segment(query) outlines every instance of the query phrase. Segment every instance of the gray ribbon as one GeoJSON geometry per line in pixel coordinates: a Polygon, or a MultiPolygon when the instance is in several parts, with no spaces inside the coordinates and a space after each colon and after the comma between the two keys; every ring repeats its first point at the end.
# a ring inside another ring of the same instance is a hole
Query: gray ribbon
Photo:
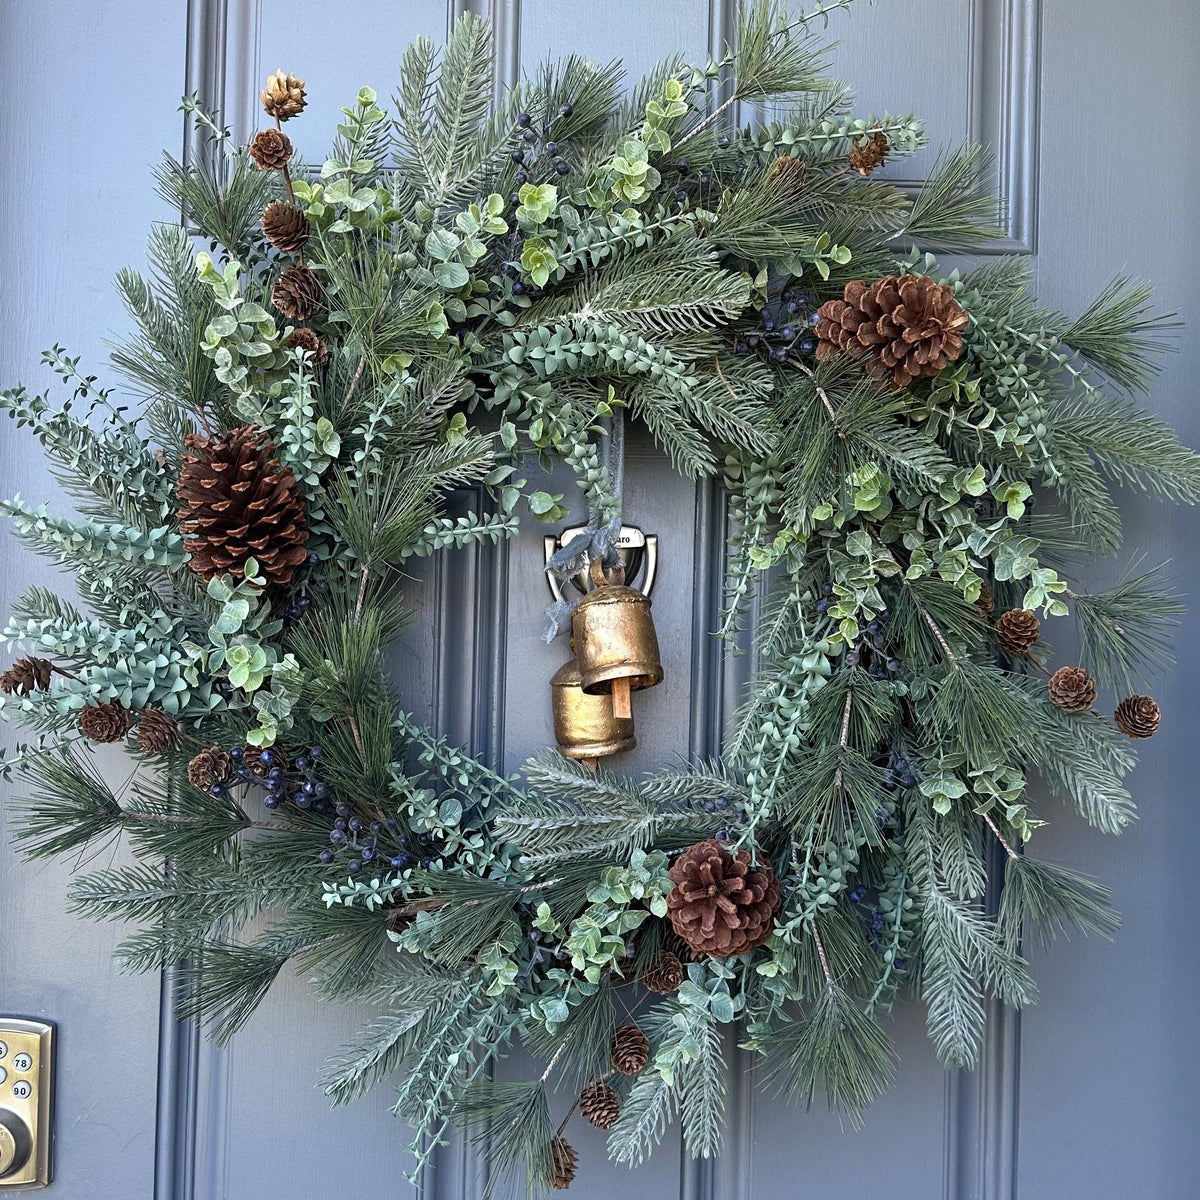
{"type": "MultiPolygon", "coordinates": [[[[546,571],[557,577],[562,595],[567,596],[569,579],[597,559],[607,567],[615,567],[621,562],[618,545],[622,524],[621,507],[624,473],[624,417],[622,408],[617,408],[611,417],[605,419],[601,458],[610,480],[610,493],[616,502],[610,517],[605,522],[600,511],[590,513],[588,528],[554,553],[546,564],[546,571]]],[[[570,625],[571,614],[579,599],[565,599],[552,603],[545,611],[548,624],[543,639],[549,644],[570,625]]]]}

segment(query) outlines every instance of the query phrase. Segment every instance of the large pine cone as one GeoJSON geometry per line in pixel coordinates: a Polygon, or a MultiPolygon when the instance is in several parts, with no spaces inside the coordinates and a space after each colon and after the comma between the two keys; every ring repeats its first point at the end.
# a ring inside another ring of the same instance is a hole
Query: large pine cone
{"type": "Polygon", "coordinates": [[[264,235],[270,244],[280,251],[287,253],[295,253],[302,249],[310,234],[309,222],[304,212],[294,205],[278,199],[268,204],[263,213],[261,223],[264,235]]]}
{"type": "Polygon", "coordinates": [[[267,583],[284,584],[290,582],[295,568],[305,561],[308,534],[304,508],[293,471],[272,457],[274,446],[260,426],[248,424],[216,437],[189,433],[185,443],[194,453],[183,456],[176,493],[182,505],[179,515],[192,570],[207,580],[226,573],[241,578],[247,559],[255,558],[261,576],[267,583]]]}
{"type": "Polygon", "coordinates": [[[823,359],[839,350],[854,354],[870,354],[873,359],[871,370],[880,377],[889,377],[896,388],[908,387],[915,379],[933,377],[962,354],[962,332],[970,318],[957,302],[953,289],[926,276],[888,276],[870,284],[857,279],[845,285],[843,300],[829,300],[818,309],[817,338],[817,359],[823,359]]]}
{"type": "Polygon", "coordinates": [[[565,1190],[569,1188],[575,1176],[578,1158],[577,1152],[563,1137],[557,1136],[551,1141],[551,1152],[553,1167],[553,1176],[551,1184],[553,1190],[565,1190]]]}
{"type": "Polygon", "coordinates": [[[631,1023],[618,1027],[613,1034],[610,1047],[613,1066],[622,1074],[628,1076],[636,1075],[645,1068],[649,1059],[649,1042],[644,1032],[635,1024],[631,1023]]]}
{"type": "Polygon", "coordinates": [[[781,156],[773,162],[769,171],[769,179],[778,183],[787,192],[798,195],[803,189],[807,170],[806,165],[801,159],[790,156],[781,156]]]}
{"type": "Polygon", "coordinates": [[[683,968],[679,957],[672,952],[664,950],[648,965],[641,975],[640,982],[649,991],[662,995],[668,995],[678,990],[683,980],[683,968]]]}
{"type": "Polygon", "coordinates": [[[79,728],[83,735],[93,742],[105,744],[114,743],[123,739],[130,729],[132,722],[131,714],[117,700],[83,708],[79,717],[79,728]]]}
{"type": "Polygon", "coordinates": [[[593,1080],[584,1087],[579,1098],[579,1109],[584,1118],[595,1127],[606,1130],[614,1125],[620,1114],[620,1100],[615,1090],[602,1080],[593,1080]]]}
{"type": "Polygon", "coordinates": [[[257,167],[262,170],[285,170],[293,153],[293,147],[287,135],[280,130],[268,129],[258,133],[251,142],[248,148],[248,153],[257,167]]]}
{"type": "Polygon", "coordinates": [[[869,175],[886,160],[890,147],[886,134],[878,130],[869,136],[865,135],[861,143],[856,139],[849,152],[848,159],[851,166],[865,177],[869,175]]]}
{"type": "Polygon", "coordinates": [[[165,712],[156,709],[143,712],[139,718],[135,736],[139,749],[144,752],[157,754],[166,752],[174,744],[179,734],[178,726],[174,719],[165,712]]]}
{"type": "Polygon", "coordinates": [[[14,660],[10,667],[0,675],[0,690],[7,694],[30,695],[34,690],[44,692],[49,689],[52,673],[52,665],[50,660],[29,656],[14,660]]]}
{"type": "Polygon", "coordinates": [[[231,775],[232,759],[228,752],[220,747],[213,746],[203,749],[190,760],[187,769],[188,778],[192,784],[203,791],[207,791],[213,784],[225,782],[231,775]]]}
{"type": "Polygon", "coordinates": [[[674,885],[667,897],[669,915],[675,931],[698,953],[721,957],[742,954],[764,943],[770,937],[781,900],[779,885],[769,862],[761,856],[755,866],[747,849],[739,850],[736,857],[718,840],[709,840],[691,847],[679,857],[668,873],[674,885]]]}
{"type": "Polygon", "coordinates": [[[1157,731],[1161,716],[1159,706],[1150,696],[1134,695],[1120,701],[1114,715],[1115,724],[1121,732],[1132,738],[1139,739],[1149,738],[1157,731]]]}
{"type": "Polygon", "coordinates": [[[278,70],[267,78],[265,89],[259,93],[266,114],[281,121],[287,120],[299,114],[306,107],[305,83],[290,73],[285,74],[282,70],[278,70]]]}
{"type": "Polygon", "coordinates": [[[1096,680],[1090,676],[1084,668],[1065,666],[1055,671],[1048,681],[1048,694],[1051,701],[1062,710],[1069,713],[1079,713],[1087,710],[1094,704],[1098,693],[1096,680]]]}
{"type": "Polygon", "coordinates": [[[329,357],[329,352],[325,343],[312,329],[305,327],[294,329],[285,341],[288,349],[301,349],[311,355],[313,363],[319,367],[324,366],[329,357]]]}
{"type": "Polygon", "coordinates": [[[995,635],[1000,648],[1013,657],[1024,655],[1038,642],[1040,635],[1040,623],[1033,611],[1022,609],[1012,609],[1002,614],[996,621],[994,627],[995,635]]]}
{"type": "Polygon", "coordinates": [[[287,319],[295,321],[306,321],[315,311],[320,301],[322,293],[320,284],[314,273],[304,266],[294,265],[284,270],[272,289],[271,302],[287,319]]]}

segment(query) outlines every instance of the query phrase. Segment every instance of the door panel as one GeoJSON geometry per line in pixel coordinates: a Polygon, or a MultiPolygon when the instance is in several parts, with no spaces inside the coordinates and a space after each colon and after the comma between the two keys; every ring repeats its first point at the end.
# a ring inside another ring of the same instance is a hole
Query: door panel
{"type": "MultiPolygon", "coordinates": [[[[1183,630],[1179,672],[1156,687],[1167,718],[1133,782],[1144,820],[1118,841],[1104,839],[1055,805],[1039,852],[1114,882],[1126,924],[1115,946],[1076,941],[1034,958],[1043,1003],[1020,1018],[994,1013],[979,1073],[946,1075],[934,1060],[918,1004],[898,1003],[891,1029],[901,1056],[898,1085],[869,1112],[861,1133],[827,1112],[790,1109],[756,1088],[745,1059],[730,1047],[730,1121],[725,1155],[717,1165],[687,1163],[675,1132],[637,1177],[604,1163],[603,1135],[577,1122],[571,1131],[583,1159],[573,1194],[589,1200],[618,1193],[714,1200],[820,1196],[835,1188],[912,1200],[1097,1200],[1189,1194],[1200,1159],[1194,1135],[1197,1040],[1187,1034],[1200,938],[1189,900],[1200,821],[1188,784],[1188,712],[1196,710],[1197,641],[1183,630]]],[[[27,2],[0,3],[0,169],[3,173],[0,381],[42,382],[37,351],[57,337],[99,369],[106,337],[123,327],[109,284],[118,265],[140,261],[147,222],[171,216],[154,202],[148,173],[160,146],[179,148],[178,95],[194,88],[243,136],[261,124],[256,91],[277,66],[306,78],[312,102],[294,131],[301,154],[319,163],[339,110],[364,83],[391,97],[405,43],[420,34],[440,38],[454,13],[484,1],[190,0],[190,4],[27,2]]],[[[1189,230],[1200,171],[1173,118],[1200,102],[1195,56],[1200,15],[1181,0],[1145,0],[1131,24],[1128,6],[1102,0],[1083,6],[1027,0],[928,0],[859,4],[832,17],[833,71],[857,86],[861,111],[919,112],[935,146],[978,135],[995,147],[1013,251],[1034,250],[1043,299],[1073,312],[1117,270],[1153,277],[1167,309],[1186,304],[1200,261],[1189,230]],[[1113,77],[1137,83],[1114,101],[1113,77]]],[[[7,838],[13,824],[6,788],[0,830],[0,1008],[61,1021],[57,1192],[65,1200],[238,1200],[366,1194],[407,1199],[405,1133],[388,1114],[386,1089],[332,1115],[315,1084],[322,1061],[365,1014],[316,1002],[303,978],[286,978],[227,1051],[200,1044],[167,1014],[160,1046],[158,980],[117,978],[109,958],[120,931],[78,922],[64,913],[65,868],[19,866],[7,838]]],[[[552,741],[546,685],[567,652],[543,643],[542,528],[527,528],[514,543],[422,562],[408,591],[415,618],[391,660],[407,705],[506,770],[552,741]]],[[[714,752],[747,661],[723,662],[712,638],[727,531],[719,486],[685,484],[636,430],[630,436],[626,519],[661,537],[661,570],[653,599],[668,681],[639,700],[639,746],[622,769],[641,770],[680,754],[714,752]]],[[[632,78],[675,49],[701,61],[732,22],[733,0],[492,0],[505,79],[554,53],[625,59],[632,78]]],[[[1173,557],[1183,591],[1200,592],[1189,513],[1128,505],[1128,541],[1155,562],[1173,557]]],[[[1200,351],[1183,341],[1152,400],[1192,444],[1200,444],[1200,420],[1188,405],[1200,351]]],[[[457,1140],[436,1155],[423,1200],[477,1200],[486,1168],[457,1140]]],[[[30,438],[6,425],[0,432],[4,488],[41,499],[55,490],[30,438]]],[[[5,537],[0,543],[0,601],[51,572],[5,537]]],[[[905,179],[927,171],[932,150],[896,170],[905,179]]],[[[519,1078],[529,1066],[516,1054],[498,1073],[519,1078]]],[[[452,498],[462,510],[484,502],[473,492],[452,498]]],[[[115,781],[123,769],[116,755],[104,762],[115,781]]],[[[548,486],[574,496],[561,474],[548,486]]]]}

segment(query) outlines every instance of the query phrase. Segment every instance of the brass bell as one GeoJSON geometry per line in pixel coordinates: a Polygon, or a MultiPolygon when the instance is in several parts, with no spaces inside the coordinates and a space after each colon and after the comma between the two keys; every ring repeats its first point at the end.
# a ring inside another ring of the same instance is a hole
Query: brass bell
{"type": "Polygon", "coordinates": [[[619,718],[630,716],[629,690],[652,687],[661,682],[664,676],[656,633],[650,612],[651,601],[639,591],[624,585],[624,570],[619,566],[608,579],[599,560],[594,558],[590,567],[594,588],[579,600],[572,615],[573,644],[576,652],[583,691],[590,694],[611,692],[614,715],[619,718]]]}
{"type": "Polygon", "coordinates": [[[551,697],[555,735],[559,752],[568,758],[592,760],[632,749],[636,744],[633,719],[614,717],[612,699],[609,694],[589,695],[582,690],[578,662],[573,657],[557,671],[551,681],[551,697]]]}

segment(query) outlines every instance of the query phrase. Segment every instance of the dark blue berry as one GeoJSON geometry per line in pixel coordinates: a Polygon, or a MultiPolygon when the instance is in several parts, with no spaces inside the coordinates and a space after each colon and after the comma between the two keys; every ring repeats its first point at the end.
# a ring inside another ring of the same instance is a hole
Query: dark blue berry
{"type": "Polygon", "coordinates": [[[337,804],[335,810],[339,818],[349,817],[351,809],[349,804],[343,801],[337,804]]]}
{"type": "Polygon", "coordinates": [[[229,752],[231,758],[235,763],[243,761],[244,756],[244,749],[239,746],[237,747],[233,747],[229,752]]]}
{"type": "Polygon", "coordinates": [[[881,625],[878,619],[873,619],[866,625],[866,631],[870,634],[874,635],[879,633],[881,630],[881,625]]]}
{"type": "Polygon", "coordinates": [[[915,783],[915,777],[910,772],[906,771],[900,775],[900,782],[903,787],[912,787],[915,783]]]}
{"type": "Polygon", "coordinates": [[[421,869],[428,870],[432,864],[432,859],[428,857],[423,857],[420,861],[421,869]]]}
{"type": "Polygon", "coordinates": [[[307,757],[303,756],[299,756],[296,760],[294,765],[298,771],[305,772],[309,769],[310,763],[307,757]]]}
{"type": "Polygon", "coordinates": [[[287,609],[285,615],[288,619],[293,620],[297,619],[301,615],[301,611],[296,604],[292,604],[287,609]]]}
{"type": "Polygon", "coordinates": [[[544,149],[549,156],[553,157],[557,155],[559,148],[556,141],[550,141],[545,144],[544,149]]]}
{"type": "Polygon", "coordinates": [[[364,861],[372,859],[375,854],[375,849],[370,846],[364,846],[361,851],[361,856],[364,861]]]}
{"type": "Polygon", "coordinates": [[[565,103],[560,107],[559,114],[563,117],[570,117],[574,111],[573,105],[569,103],[565,103]]]}
{"type": "Polygon", "coordinates": [[[335,858],[335,854],[333,850],[326,848],[319,853],[318,857],[321,862],[327,864],[333,862],[335,858]]]}
{"type": "Polygon", "coordinates": [[[514,163],[520,164],[524,163],[524,150],[516,149],[511,154],[511,158],[514,163]]]}
{"type": "Polygon", "coordinates": [[[799,305],[796,301],[792,300],[786,304],[786,309],[789,314],[794,314],[799,311],[799,305]]]}
{"type": "Polygon", "coordinates": [[[529,128],[523,135],[523,140],[528,143],[534,143],[537,139],[537,132],[529,128]]]}
{"type": "Polygon", "coordinates": [[[674,165],[676,170],[680,173],[684,175],[688,174],[690,167],[689,159],[684,158],[679,158],[674,165]]]}
{"type": "Polygon", "coordinates": [[[269,795],[264,798],[263,802],[265,806],[271,809],[277,809],[283,802],[281,798],[275,795],[269,795]]]}
{"type": "Polygon", "coordinates": [[[793,326],[789,325],[785,325],[781,331],[781,336],[789,341],[795,338],[796,332],[793,326]]]}
{"type": "Polygon", "coordinates": [[[307,555],[306,561],[309,566],[313,566],[320,562],[320,556],[314,551],[307,555]]]}
{"type": "Polygon", "coordinates": [[[386,820],[386,824],[388,828],[394,831],[398,829],[398,822],[394,816],[389,816],[386,820]]]}
{"type": "Polygon", "coordinates": [[[528,174],[523,169],[516,172],[515,177],[515,181],[518,185],[522,185],[528,182],[528,174]]]}
{"type": "Polygon", "coordinates": [[[213,797],[220,797],[226,795],[227,789],[225,785],[219,782],[214,782],[208,790],[213,797]]]}
{"type": "Polygon", "coordinates": [[[345,841],[345,833],[340,829],[336,827],[330,831],[329,840],[335,844],[339,844],[345,841]]]}
{"type": "Polygon", "coordinates": [[[825,615],[831,605],[831,601],[827,599],[823,599],[817,602],[816,609],[817,614],[822,616],[825,615]]]}
{"type": "Polygon", "coordinates": [[[391,865],[399,869],[404,869],[410,867],[413,861],[410,855],[406,854],[401,854],[391,859],[391,865]]]}
{"type": "Polygon", "coordinates": [[[770,356],[773,362],[782,363],[786,361],[788,357],[788,352],[787,348],[783,346],[779,346],[772,349],[770,356]]]}
{"type": "Polygon", "coordinates": [[[520,198],[518,193],[515,191],[509,194],[508,199],[510,204],[514,206],[520,204],[520,198]]]}
{"type": "Polygon", "coordinates": [[[724,149],[730,147],[730,140],[728,136],[723,136],[718,139],[717,144],[718,148],[724,149]]]}
{"type": "Polygon", "coordinates": [[[346,865],[347,870],[351,874],[357,873],[361,869],[362,865],[361,859],[353,858],[348,861],[346,865]]]}
{"type": "Polygon", "coordinates": [[[711,183],[712,176],[711,172],[707,170],[704,170],[700,173],[699,178],[701,185],[706,186],[711,183]]]}
{"type": "Polygon", "coordinates": [[[566,161],[561,159],[555,163],[555,171],[558,175],[563,176],[567,175],[570,171],[570,166],[566,161]]]}
{"type": "Polygon", "coordinates": [[[302,809],[308,809],[313,803],[312,798],[300,792],[294,797],[294,801],[297,806],[302,809]]]}
{"type": "Polygon", "coordinates": [[[872,932],[881,932],[884,927],[884,919],[881,911],[877,909],[872,913],[871,924],[871,928],[872,932]]]}
{"type": "Polygon", "coordinates": [[[730,840],[730,831],[726,828],[722,828],[717,831],[715,835],[716,839],[720,841],[726,841],[730,840]]]}
{"type": "Polygon", "coordinates": [[[513,295],[523,295],[526,291],[525,285],[519,281],[513,283],[512,288],[513,295]]]}
{"type": "Polygon", "coordinates": [[[809,354],[814,353],[817,347],[817,343],[815,339],[809,337],[800,342],[799,348],[802,353],[809,354]]]}
{"type": "Polygon", "coordinates": [[[342,831],[345,831],[347,826],[344,818],[340,817],[334,822],[334,827],[342,831]]]}
{"type": "Polygon", "coordinates": [[[302,611],[307,611],[313,604],[312,598],[306,595],[300,597],[297,602],[297,607],[302,611]]]}
{"type": "Polygon", "coordinates": [[[310,798],[316,795],[317,788],[315,783],[311,781],[305,781],[301,788],[302,793],[310,798]]]}
{"type": "Polygon", "coordinates": [[[370,823],[370,833],[377,835],[381,834],[384,830],[384,826],[383,822],[377,820],[370,823]]]}
{"type": "Polygon", "coordinates": [[[275,753],[269,749],[265,749],[259,755],[259,760],[262,765],[270,767],[275,763],[275,753]]]}
{"type": "Polygon", "coordinates": [[[846,654],[845,662],[846,666],[852,667],[858,665],[860,658],[858,650],[851,650],[846,654]]]}
{"type": "Polygon", "coordinates": [[[716,802],[717,807],[721,809],[728,807],[729,802],[727,797],[722,796],[717,799],[716,802]]]}
{"type": "Polygon", "coordinates": [[[899,971],[903,970],[905,966],[905,959],[898,957],[894,959],[894,968],[899,971]]]}
{"type": "Polygon", "coordinates": [[[829,582],[824,582],[821,586],[821,593],[826,596],[833,594],[833,585],[829,582]]]}
{"type": "Polygon", "coordinates": [[[706,800],[703,804],[703,810],[706,812],[714,812],[716,807],[714,801],[710,800],[706,800]]]}
{"type": "Polygon", "coordinates": [[[768,318],[764,318],[762,324],[763,329],[769,333],[774,331],[776,327],[774,320],[768,318]]]}
{"type": "Polygon", "coordinates": [[[269,770],[266,777],[269,783],[277,783],[283,780],[285,776],[285,772],[281,767],[275,766],[269,770]]]}
{"type": "Polygon", "coordinates": [[[362,830],[363,826],[361,819],[356,816],[350,818],[348,822],[348,827],[351,831],[356,833],[362,830]]]}
{"type": "Polygon", "coordinates": [[[849,892],[849,898],[854,904],[859,902],[866,896],[866,889],[861,885],[857,885],[849,892]]]}
{"type": "Polygon", "coordinates": [[[895,673],[900,669],[901,663],[899,659],[895,657],[889,657],[886,661],[885,665],[888,672],[895,673]]]}

